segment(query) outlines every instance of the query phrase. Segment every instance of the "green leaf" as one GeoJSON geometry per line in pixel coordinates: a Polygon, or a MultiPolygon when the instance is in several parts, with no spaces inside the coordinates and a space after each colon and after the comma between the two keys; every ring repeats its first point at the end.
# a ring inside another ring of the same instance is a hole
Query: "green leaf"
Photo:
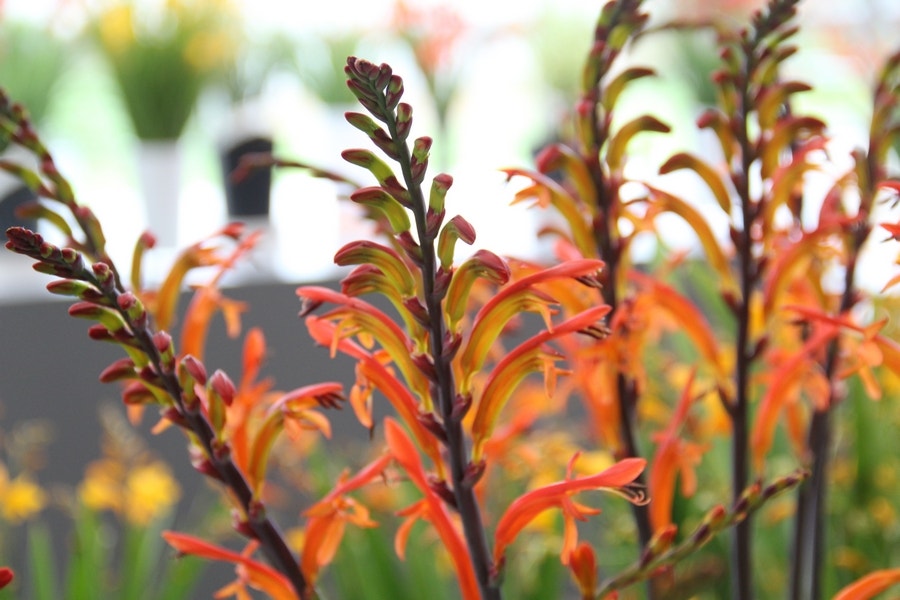
{"type": "MultiPolygon", "coordinates": [[[[158,518],[147,526],[129,525],[125,534],[125,541],[124,552],[119,581],[121,600],[143,600],[149,597],[148,592],[152,590],[162,591],[152,581],[159,568],[163,552],[166,547],[161,536],[162,530],[168,528],[172,518],[158,518]]],[[[165,598],[171,597],[166,593],[165,598]]]]}
{"type": "Polygon", "coordinates": [[[72,551],[66,578],[66,598],[75,599],[101,597],[106,590],[107,582],[102,580],[109,567],[109,553],[111,546],[105,538],[106,529],[102,525],[99,515],[89,509],[81,507],[75,518],[74,547],[72,551]]]}
{"type": "Polygon", "coordinates": [[[53,545],[49,530],[43,522],[36,522],[29,525],[28,530],[28,559],[31,588],[34,600],[58,600],[59,596],[57,585],[57,571],[53,545]]]}

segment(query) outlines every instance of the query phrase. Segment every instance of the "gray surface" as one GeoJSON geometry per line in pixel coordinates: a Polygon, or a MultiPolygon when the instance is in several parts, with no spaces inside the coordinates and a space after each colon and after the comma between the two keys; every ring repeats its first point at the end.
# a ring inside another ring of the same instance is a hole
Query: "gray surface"
{"type": "MultiPolygon", "coordinates": [[[[101,455],[98,409],[102,403],[119,403],[118,386],[99,383],[98,375],[109,363],[125,355],[116,345],[90,341],[86,332],[91,322],[67,316],[69,302],[52,299],[48,293],[43,300],[0,304],[0,429],[7,431],[16,424],[35,419],[49,420],[55,436],[48,450],[46,468],[39,473],[41,483],[61,483],[74,486],[82,478],[86,464],[101,455]]],[[[253,326],[263,327],[270,354],[262,375],[275,377],[279,389],[287,389],[319,381],[336,380],[352,383],[352,365],[343,357],[329,358],[327,349],[314,346],[297,314],[301,304],[295,294],[296,285],[268,284],[225,290],[228,297],[248,301],[250,308],[243,318],[244,331],[253,326]]],[[[156,420],[151,411],[141,429],[150,446],[174,468],[183,488],[182,513],[187,511],[192,497],[205,493],[205,484],[189,467],[184,436],[173,428],[157,436],[150,435],[148,429],[156,420]]],[[[240,358],[242,339],[227,339],[221,319],[217,318],[212,328],[206,363],[209,371],[222,367],[237,381],[240,376],[240,358]]],[[[365,440],[367,436],[348,410],[329,414],[337,434],[365,440]]],[[[231,578],[231,569],[227,567],[210,575],[196,597],[205,598],[231,578]]],[[[53,523],[56,540],[66,540],[65,523],[51,512],[46,516],[53,523]]],[[[58,544],[61,555],[66,552],[65,543],[58,544]]]]}

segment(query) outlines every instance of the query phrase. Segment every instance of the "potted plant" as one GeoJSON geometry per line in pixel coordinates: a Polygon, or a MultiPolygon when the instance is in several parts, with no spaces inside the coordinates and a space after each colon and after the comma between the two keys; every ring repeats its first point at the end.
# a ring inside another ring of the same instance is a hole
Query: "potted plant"
{"type": "Polygon", "coordinates": [[[117,0],[105,6],[92,23],[91,31],[108,63],[138,141],[137,154],[138,173],[147,212],[148,226],[163,247],[175,247],[178,237],[178,219],[182,161],[180,140],[202,91],[217,71],[231,57],[230,13],[219,6],[197,0],[181,0],[155,4],[117,0]]]}

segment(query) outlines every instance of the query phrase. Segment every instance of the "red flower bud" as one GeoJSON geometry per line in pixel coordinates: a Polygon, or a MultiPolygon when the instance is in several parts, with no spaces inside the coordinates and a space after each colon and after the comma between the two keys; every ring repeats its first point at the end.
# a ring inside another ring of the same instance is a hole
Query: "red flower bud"
{"type": "Polygon", "coordinates": [[[210,378],[209,383],[211,389],[221,397],[226,406],[230,406],[236,393],[236,389],[233,383],[227,375],[222,370],[216,370],[210,378]]]}

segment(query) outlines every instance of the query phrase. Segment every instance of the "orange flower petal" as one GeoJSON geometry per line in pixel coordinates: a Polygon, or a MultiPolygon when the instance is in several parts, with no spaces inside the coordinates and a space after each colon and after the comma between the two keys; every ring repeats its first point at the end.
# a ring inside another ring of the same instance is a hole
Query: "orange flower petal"
{"type": "Polygon", "coordinates": [[[900,568],[895,568],[875,571],[863,577],[840,590],[833,600],[867,600],[895,585],[900,583],[900,568]]]}
{"type": "Polygon", "coordinates": [[[582,255],[588,257],[596,255],[596,250],[591,225],[592,215],[587,211],[588,206],[574,197],[560,184],[547,175],[535,171],[522,169],[502,169],[509,179],[515,176],[525,177],[533,181],[534,185],[527,187],[516,194],[513,204],[529,199],[536,199],[539,206],[544,207],[551,205],[556,209],[569,225],[572,237],[572,241],[582,255]]]}
{"type": "Polygon", "coordinates": [[[479,600],[480,594],[468,550],[457,527],[453,525],[444,503],[428,485],[428,480],[416,448],[398,423],[388,417],[384,422],[385,428],[385,435],[391,454],[403,468],[419,490],[423,493],[427,507],[422,516],[429,521],[438,533],[454,564],[464,600],[479,600]]]}
{"type": "Polygon", "coordinates": [[[541,513],[551,508],[562,506],[568,495],[583,491],[607,488],[612,489],[621,488],[632,482],[644,469],[646,460],[638,458],[630,458],[620,461],[607,469],[594,475],[571,479],[548,485],[526,493],[513,501],[499,520],[495,532],[495,544],[494,553],[496,562],[500,562],[507,546],[512,543],[523,528],[541,513]]]}
{"type": "Polygon", "coordinates": [[[569,567],[579,587],[583,598],[593,598],[597,585],[597,566],[595,554],[592,547],[586,542],[581,542],[570,555],[569,567]]]}
{"type": "Polygon", "coordinates": [[[552,331],[545,330],[533,336],[508,353],[493,369],[478,405],[472,427],[473,445],[473,455],[476,462],[480,459],[484,444],[490,436],[500,412],[515,388],[529,370],[533,371],[543,367],[545,360],[553,360],[553,356],[540,350],[545,343],[555,338],[573,333],[590,327],[609,312],[609,306],[601,305],[582,312],[554,327],[552,331]]]}
{"type": "Polygon", "coordinates": [[[196,537],[171,531],[164,531],[161,535],[166,541],[181,554],[193,555],[208,559],[233,563],[243,566],[246,570],[249,582],[266,593],[274,600],[297,600],[297,597],[288,579],[278,571],[249,557],[207,542],[196,537]]]}

